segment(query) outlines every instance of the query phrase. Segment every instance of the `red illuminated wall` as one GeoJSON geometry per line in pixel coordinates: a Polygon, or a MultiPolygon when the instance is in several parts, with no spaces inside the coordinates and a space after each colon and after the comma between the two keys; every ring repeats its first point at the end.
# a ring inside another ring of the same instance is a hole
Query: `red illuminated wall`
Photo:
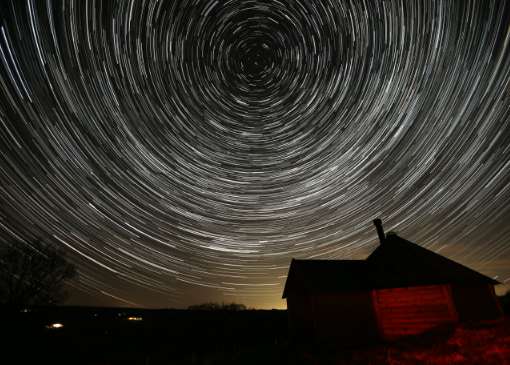
{"type": "Polygon", "coordinates": [[[453,303],[450,287],[447,285],[438,285],[434,286],[427,286],[404,288],[385,289],[372,291],[372,299],[378,323],[379,331],[384,339],[394,339],[402,336],[419,334],[441,325],[458,321],[458,316],[453,303]]]}

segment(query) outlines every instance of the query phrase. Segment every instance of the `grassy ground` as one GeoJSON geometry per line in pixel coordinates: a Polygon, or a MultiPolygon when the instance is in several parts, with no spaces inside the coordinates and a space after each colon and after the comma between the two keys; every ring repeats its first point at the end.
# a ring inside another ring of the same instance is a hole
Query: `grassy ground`
{"type": "Polygon", "coordinates": [[[348,364],[399,365],[447,365],[451,364],[476,365],[499,365],[510,364],[510,318],[503,321],[460,325],[452,329],[439,331],[411,338],[403,339],[397,342],[339,352],[337,349],[325,348],[309,352],[307,357],[310,364],[348,364]]]}
{"type": "Polygon", "coordinates": [[[327,346],[308,343],[298,345],[290,343],[287,336],[287,317],[285,311],[201,312],[185,311],[154,311],[86,309],[35,310],[28,313],[4,313],[0,351],[0,364],[17,364],[127,365],[131,364],[150,365],[191,364],[195,365],[230,364],[330,364],[335,365],[372,364],[376,365],[425,364],[489,364],[510,364],[510,319],[488,323],[469,324],[391,343],[347,349],[336,344],[327,346]],[[63,327],[51,328],[54,323],[60,323],[63,327]]]}

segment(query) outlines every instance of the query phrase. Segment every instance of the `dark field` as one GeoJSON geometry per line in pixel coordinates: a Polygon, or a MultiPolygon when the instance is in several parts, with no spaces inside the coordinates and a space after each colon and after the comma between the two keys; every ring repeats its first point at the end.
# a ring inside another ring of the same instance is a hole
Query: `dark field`
{"type": "Polygon", "coordinates": [[[318,345],[311,342],[297,345],[288,340],[286,311],[272,310],[252,310],[233,312],[219,311],[102,309],[65,307],[50,309],[32,309],[26,312],[4,310],[2,355],[1,364],[140,364],[375,364],[510,364],[510,320],[489,323],[465,325],[390,344],[381,344],[368,347],[344,349],[337,345],[318,345]]]}
{"type": "Polygon", "coordinates": [[[255,310],[234,312],[214,311],[104,309],[82,308],[60,308],[58,309],[33,309],[28,312],[10,313],[4,325],[4,334],[8,336],[9,350],[12,364],[28,363],[41,364],[214,364],[246,364],[285,363],[287,334],[287,322],[286,311],[261,311],[255,310]],[[59,323],[64,327],[51,328],[51,325],[59,323]]]}

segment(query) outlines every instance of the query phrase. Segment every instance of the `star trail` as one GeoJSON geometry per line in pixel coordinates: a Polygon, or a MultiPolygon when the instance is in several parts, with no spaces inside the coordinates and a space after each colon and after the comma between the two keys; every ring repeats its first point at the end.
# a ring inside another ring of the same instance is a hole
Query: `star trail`
{"type": "Polygon", "coordinates": [[[0,4],[0,237],[3,244],[40,238],[60,245],[79,269],[79,277],[71,283],[72,302],[153,307],[181,307],[207,301],[234,301],[257,307],[277,308],[291,258],[364,259],[378,243],[371,219],[381,216],[387,229],[508,284],[510,280],[510,3],[503,1],[394,1],[286,0],[58,1],[12,0],[0,4]]]}

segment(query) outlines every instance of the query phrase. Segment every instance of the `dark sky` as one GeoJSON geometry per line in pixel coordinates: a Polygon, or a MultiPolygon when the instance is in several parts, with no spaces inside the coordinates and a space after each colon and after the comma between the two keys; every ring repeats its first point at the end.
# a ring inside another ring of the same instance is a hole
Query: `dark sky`
{"type": "Polygon", "coordinates": [[[282,307],[281,292],[291,258],[362,259],[378,244],[371,219],[381,216],[387,229],[504,282],[510,283],[510,3],[506,1],[369,1],[311,0],[65,1],[13,0],[0,3],[0,239],[3,245],[18,239],[22,245],[37,237],[60,245],[79,269],[79,279],[71,283],[71,303],[155,307],[181,307],[207,301],[241,302],[253,307],[282,307]]]}

